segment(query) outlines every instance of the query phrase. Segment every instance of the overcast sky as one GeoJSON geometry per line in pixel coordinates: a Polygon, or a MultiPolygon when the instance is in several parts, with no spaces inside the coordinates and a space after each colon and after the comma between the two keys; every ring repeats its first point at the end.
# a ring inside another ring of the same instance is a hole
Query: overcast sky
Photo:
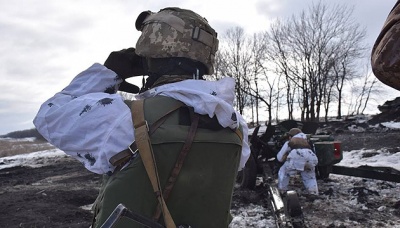
{"type": "MultiPolygon", "coordinates": [[[[146,10],[156,11],[169,6],[175,6],[192,10],[207,18],[210,24],[219,34],[223,34],[226,29],[236,26],[242,26],[248,34],[267,30],[269,21],[278,17],[286,17],[299,12],[312,3],[311,0],[178,0],[141,0],[112,0],[65,0],[61,1],[43,0],[18,0],[14,1],[0,0],[1,13],[0,18],[0,77],[2,82],[0,86],[0,135],[13,131],[29,129],[34,127],[32,121],[42,103],[54,94],[64,88],[78,73],[87,68],[95,62],[103,63],[111,51],[135,46],[136,41],[140,34],[134,27],[134,23],[139,13],[146,10]]],[[[343,0],[325,1],[330,3],[335,2],[354,6],[354,18],[367,29],[367,44],[372,45],[395,0],[343,0]]],[[[392,95],[386,99],[394,99],[392,95]]],[[[385,87],[391,92],[391,87],[385,87]]],[[[392,91],[397,96],[397,91],[392,91]]]]}

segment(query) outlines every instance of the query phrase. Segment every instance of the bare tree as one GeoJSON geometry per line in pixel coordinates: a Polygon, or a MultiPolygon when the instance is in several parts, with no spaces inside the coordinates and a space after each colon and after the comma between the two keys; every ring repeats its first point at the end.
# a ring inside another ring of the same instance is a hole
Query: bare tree
{"type": "Polygon", "coordinates": [[[208,80],[215,80],[220,79],[225,76],[227,76],[226,73],[228,66],[227,67],[227,62],[225,59],[226,56],[222,53],[224,51],[217,51],[215,56],[214,67],[214,74],[210,75],[205,75],[204,77],[208,80]]]}
{"type": "Polygon", "coordinates": [[[350,115],[357,114],[355,115],[363,114],[366,108],[368,103],[371,99],[372,95],[377,94],[382,92],[379,86],[377,86],[378,81],[376,77],[371,73],[370,65],[368,63],[365,68],[365,70],[363,74],[364,76],[358,80],[362,83],[356,83],[358,84],[353,87],[353,93],[355,93],[356,94],[355,103],[352,110],[351,111],[350,115]]]}
{"type": "MultiPolygon", "coordinates": [[[[270,40],[272,43],[269,53],[272,64],[275,64],[278,74],[286,77],[288,107],[292,103],[297,99],[301,114],[302,120],[318,121],[323,103],[332,99],[327,97],[333,94],[329,85],[339,80],[332,79],[335,64],[346,64],[343,69],[348,69],[353,62],[360,57],[364,47],[362,46],[361,42],[365,35],[365,31],[352,19],[352,9],[344,5],[340,6],[338,5],[330,7],[320,2],[311,6],[308,11],[304,11],[298,16],[294,16],[284,21],[279,20],[272,25],[269,34],[270,40]],[[294,100],[292,91],[296,91],[294,100]],[[294,85],[298,90],[292,90],[294,85]],[[342,61],[345,57],[348,61],[342,61]]],[[[341,76],[345,77],[349,77],[346,71],[341,71],[341,76]]],[[[328,106],[324,106],[326,112],[328,106]]],[[[289,108],[289,114],[292,110],[289,108]]]]}
{"type": "Polygon", "coordinates": [[[244,91],[249,90],[250,84],[245,81],[249,81],[251,65],[251,44],[248,38],[245,34],[243,28],[239,27],[235,27],[228,30],[223,36],[219,53],[217,56],[218,70],[221,75],[229,76],[235,78],[236,82],[235,89],[236,99],[236,106],[241,114],[243,114],[244,109],[249,103],[249,96],[244,91]]]}
{"type": "MultiPolygon", "coordinates": [[[[296,75],[296,72],[292,70],[289,59],[290,59],[289,50],[287,49],[288,45],[288,41],[285,36],[288,32],[288,28],[287,24],[283,24],[280,20],[277,20],[271,27],[269,32],[266,34],[268,38],[269,42],[268,48],[266,54],[266,58],[271,62],[274,67],[272,72],[285,80],[283,82],[285,85],[287,110],[289,119],[293,119],[293,114],[294,106],[293,108],[295,90],[294,89],[297,85],[295,80],[292,80],[292,75],[296,75]]],[[[277,105],[281,104],[278,100],[277,105]]]]}
{"type": "MultiPolygon", "coordinates": [[[[261,86],[260,87],[254,86],[250,87],[248,90],[244,91],[243,92],[249,95],[265,105],[268,115],[268,122],[270,123],[272,122],[273,112],[274,108],[278,109],[279,105],[274,107],[275,101],[276,103],[279,98],[280,93],[279,92],[279,77],[274,77],[271,75],[269,75],[267,70],[263,67],[264,68],[258,75],[257,81],[260,81],[261,86]]],[[[257,123],[258,125],[258,120],[257,123]]]]}
{"type": "Polygon", "coordinates": [[[269,71],[266,51],[269,49],[268,37],[266,32],[255,33],[251,36],[246,35],[243,29],[237,27],[229,29],[221,41],[221,47],[217,59],[216,64],[219,74],[230,76],[236,78],[236,100],[238,109],[247,107],[251,112],[252,121],[259,125],[260,107],[265,107],[268,115],[268,121],[272,122],[273,112],[273,107],[276,103],[277,98],[280,94],[277,86],[279,82],[279,77],[269,71]]]}

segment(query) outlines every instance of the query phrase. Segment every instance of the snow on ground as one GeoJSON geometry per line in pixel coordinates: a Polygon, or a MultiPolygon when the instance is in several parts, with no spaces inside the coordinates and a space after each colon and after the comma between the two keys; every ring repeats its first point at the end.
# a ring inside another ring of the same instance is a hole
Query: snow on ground
{"type": "MultiPolygon", "coordinates": [[[[343,195],[344,195],[357,184],[361,183],[365,185],[368,191],[376,191],[379,189],[380,197],[389,196],[390,204],[395,204],[396,200],[400,201],[400,183],[390,183],[390,188],[382,190],[382,181],[370,181],[363,183],[360,178],[336,175],[331,175],[332,182],[328,183],[322,183],[327,186],[321,186],[321,190],[327,189],[329,190],[334,189],[336,195],[330,196],[325,199],[320,199],[304,206],[304,211],[311,207],[313,211],[336,210],[341,210],[346,213],[354,213],[354,216],[360,216],[356,213],[370,213],[371,209],[369,205],[358,202],[356,197],[346,200],[343,195]],[[357,211],[354,211],[354,205],[357,205],[357,211]],[[318,209],[324,205],[324,209],[318,209]],[[330,207],[326,207],[329,203],[330,207]]],[[[389,152],[384,149],[378,150],[370,150],[364,149],[362,150],[343,151],[344,156],[339,165],[344,166],[355,167],[363,165],[376,166],[385,166],[394,168],[400,171],[400,151],[396,152],[389,152]]],[[[231,212],[234,216],[230,228],[255,227],[253,228],[270,227],[276,227],[274,219],[271,215],[270,209],[259,205],[250,204],[231,212]]],[[[37,167],[45,165],[47,161],[46,158],[50,158],[67,156],[61,150],[55,149],[47,150],[26,154],[0,158],[0,169],[16,166],[24,166],[37,167]]],[[[333,218],[321,218],[319,214],[308,213],[306,219],[310,221],[319,221],[320,227],[336,227],[342,225],[355,227],[359,227],[356,221],[341,222],[336,225],[333,218]]],[[[400,221],[393,221],[388,225],[384,224],[380,221],[371,219],[371,226],[390,227],[400,227],[400,221]]],[[[378,205],[376,210],[381,212],[394,213],[392,209],[382,203],[382,205],[378,205]]],[[[400,127],[400,123],[394,123],[390,122],[383,125],[389,128],[400,127]]],[[[310,224],[309,227],[318,227],[310,224]]],[[[373,194],[369,197],[375,197],[373,194]]]]}
{"type": "Polygon", "coordinates": [[[385,122],[381,123],[382,125],[388,128],[393,129],[400,129],[400,122],[395,122],[391,121],[389,122],[385,122]]]}
{"type": "Polygon", "coordinates": [[[63,157],[67,156],[64,152],[58,149],[49,149],[51,150],[47,150],[36,152],[11,156],[5,157],[0,158],[0,169],[3,169],[12,167],[21,166],[38,167],[46,165],[46,161],[50,158],[59,157],[63,157]]]}
{"type": "Polygon", "coordinates": [[[274,218],[271,216],[267,218],[265,218],[265,213],[266,208],[263,207],[258,205],[250,204],[248,206],[242,207],[238,209],[238,210],[233,213],[237,214],[235,215],[229,227],[230,228],[256,227],[263,228],[267,227],[271,228],[276,226],[274,218]]]}
{"type": "Polygon", "coordinates": [[[16,142],[33,142],[37,139],[34,137],[30,137],[26,138],[21,138],[17,139],[13,138],[0,138],[0,141],[16,142]]]}
{"type": "Polygon", "coordinates": [[[373,166],[378,167],[382,166],[385,167],[391,167],[400,171],[400,151],[393,153],[389,152],[385,149],[377,150],[361,149],[363,150],[359,150],[345,151],[343,154],[343,160],[339,164],[340,166],[357,167],[363,165],[373,166]]]}

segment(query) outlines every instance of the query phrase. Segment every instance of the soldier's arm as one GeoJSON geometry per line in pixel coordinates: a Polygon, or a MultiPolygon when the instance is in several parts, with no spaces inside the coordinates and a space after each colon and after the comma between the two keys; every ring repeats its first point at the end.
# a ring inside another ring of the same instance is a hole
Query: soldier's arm
{"type": "Polygon", "coordinates": [[[34,120],[34,123],[39,132],[51,143],[69,155],[74,157],[84,164],[87,169],[96,173],[105,173],[114,169],[108,161],[111,156],[124,149],[133,141],[133,129],[130,111],[120,95],[115,94],[119,84],[122,80],[117,77],[116,73],[99,64],[95,64],[78,75],[72,81],[65,89],[59,92],[42,104],[38,113],[34,120]]]}
{"type": "Polygon", "coordinates": [[[279,152],[278,151],[277,157],[278,161],[283,162],[286,160],[287,154],[291,149],[290,148],[288,145],[288,142],[290,141],[286,141],[279,152]]]}

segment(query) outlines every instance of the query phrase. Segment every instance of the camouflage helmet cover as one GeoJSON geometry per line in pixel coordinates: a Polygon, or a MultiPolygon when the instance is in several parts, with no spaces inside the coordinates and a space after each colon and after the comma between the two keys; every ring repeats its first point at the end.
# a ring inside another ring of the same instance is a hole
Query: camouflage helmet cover
{"type": "Polygon", "coordinates": [[[183,57],[203,63],[207,69],[206,75],[214,73],[213,65],[216,52],[218,48],[218,44],[217,33],[208,23],[206,19],[189,10],[173,7],[161,9],[158,13],[153,13],[149,11],[142,12],[138,17],[136,21],[136,28],[142,33],[137,42],[136,47],[136,53],[141,56],[151,58],[183,57]]]}
{"type": "Polygon", "coordinates": [[[373,47],[371,57],[371,63],[372,69],[375,75],[380,81],[389,86],[395,89],[400,90],[400,1],[397,1],[395,5],[389,14],[380,33],[377,38],[373,47]]]}

